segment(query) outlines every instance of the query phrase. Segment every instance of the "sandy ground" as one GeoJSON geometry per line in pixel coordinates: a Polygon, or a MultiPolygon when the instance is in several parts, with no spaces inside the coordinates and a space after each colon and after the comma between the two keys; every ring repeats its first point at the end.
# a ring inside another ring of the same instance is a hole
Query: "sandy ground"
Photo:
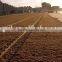
{"type": "Polygon", "coordinates": [[[50,16],[56,18],[61,22],[62,22],[62,14],[60,13],[49,13],[50,16]]]}

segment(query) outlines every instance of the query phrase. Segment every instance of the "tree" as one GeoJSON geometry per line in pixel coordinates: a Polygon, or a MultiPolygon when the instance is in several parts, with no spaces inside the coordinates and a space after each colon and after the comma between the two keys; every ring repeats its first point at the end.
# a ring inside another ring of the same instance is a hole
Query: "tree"
{"type": "Polygon", "coordinates": [[[51,4],[44,2],[42,4],[42,8],[44,8],[48,10],[51,8],[51,4]]]}
{"type": "Polygon", "coordinates": [[[56,14],[59,9],[59,6],[53,6],[52,9],[54,11],[56,11],[56,14]]]}

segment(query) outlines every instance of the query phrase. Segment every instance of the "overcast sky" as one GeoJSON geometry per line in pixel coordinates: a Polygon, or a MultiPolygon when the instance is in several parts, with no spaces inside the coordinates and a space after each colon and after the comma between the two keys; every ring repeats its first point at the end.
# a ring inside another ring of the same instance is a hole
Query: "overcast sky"
{"type": "Polygon", "coordinates": [[[22,6],[26,6],[37,7],[41,6],[41,2],[47,2],[51,4],[53,6],[57,6],[55,5],[62,7],[62,0],[0,0],[4,2],[4,3],[8,3],[9,4],[17,7],[22,6]]]}

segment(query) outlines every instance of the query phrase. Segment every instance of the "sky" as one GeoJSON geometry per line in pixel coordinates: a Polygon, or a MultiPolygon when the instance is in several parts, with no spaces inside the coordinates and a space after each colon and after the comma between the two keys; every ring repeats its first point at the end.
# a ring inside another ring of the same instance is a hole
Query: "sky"
{"type": "Polygon", "coordinates": [[[25,6],[37,7],[41,7],[41,3],[44,2],[50,3],[52,6],[60,6],[62,9],[62,0],[1,0],[2,2],[7,3],[16,7],[25,6]]]}

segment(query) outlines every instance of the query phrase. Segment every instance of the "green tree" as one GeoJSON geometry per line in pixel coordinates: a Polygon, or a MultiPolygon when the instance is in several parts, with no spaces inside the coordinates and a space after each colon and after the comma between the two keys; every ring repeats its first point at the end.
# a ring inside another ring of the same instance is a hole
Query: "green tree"
{"type": "Polygon", "coordinates": [[[42,4],[42,8],[51,9],[51,4],[49,3],[43,2],[42,4]]]}

